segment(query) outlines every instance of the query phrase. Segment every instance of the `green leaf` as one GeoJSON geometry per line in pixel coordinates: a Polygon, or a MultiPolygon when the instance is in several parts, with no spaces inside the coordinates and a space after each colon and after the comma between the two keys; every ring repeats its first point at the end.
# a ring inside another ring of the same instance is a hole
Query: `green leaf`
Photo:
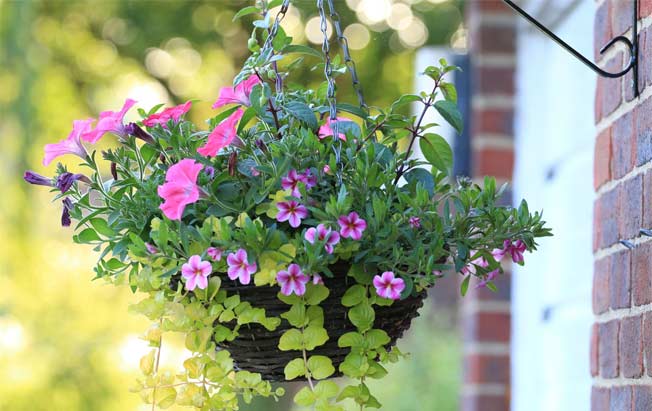
{"type": "Polygon", "coordinates": [[[233,20],[234,21],[247,15],[260,12],[260,8],[253,6],[249,6],[241,9],[234,15],[233,20]]]}
{"type": "Polygon", "coordinates": [[[295,44],[292,44],[284,47],[283,52],[287,54],[292,53],[297,53],[310,55],[321,59],[322,57],[321,53],[315,49],[308,46],[295,44]]]}
{"type": "Polygon", "coordinates": [[[308,307],[307,312],[308,324],[316,326],[323,326],[324,322],[324,315],[323,308],[317,305],[308,307]]]}
{"type": "Polygon", "coordinates": [[[285,319],[294,327],[302,327],[306,325],[307,319],[306,313],[306,309],[305,305],[301,304],[294,304],[288,312],[282,313],[280,316],[285,319]]]}
{"type": "Polygon", "coordinates": [[[308,369],[313,377],[316,379],[324,379],[329,377],[335,372],[335,368],[333,367],[331,359],[325,356],[318,355],[314,355],[309,358],[307,363],[308,369]]]}
{"type": "Polygon", "coordinates": [[[98,241],[101,239],[100,238],[94,229],[90,228],[87,228],[83,230],[76,236],[77,242],[82,243],[89,243],[93,241],[98,241]]]}
{"type": "Polygon", "coordinates": [[[101,218],[94,218],[90,220],[91,224],[96,231],[98,233],[107,237],[112,237],[115,235],[115,231],[109,227],[107,221],[101,218]]]}
{"type": "Polygon", "coordinates": [[[368,349],[376,349],[382,347],[390,342],[390,338],[387,333],[383,330],[379,329],[371,329],[366,333],[364,337],[367,343],[368,349]]]}
{"type": "Polygon", "coordinates": [[[299,101],[289,101],[285,106],[289,113],[294,117],[306,124],[310,129],[315,130],[318,128],[318,124],[317,119],[314,113],[307,104],[299,101]]]}
{"type": "Polygon", "coordinates": [[[366,288],[361,285],[357,284],[347,289],[347,290],[342,298],[342,305],[346,307],[351,307],[359,304],[365,299],[366,295],[366,288]]]}
{"type": "Polygon", "coordinates": [[[422,99],[419,95],[405,94],[407,95],[403,95],[391,105],[390,111],[394,112],[395,111],[401,107],[416,101],[422,101],[422,99]]]}
{"type": "Polygon", "coordinates": [[[305,364],[303,358],[297,358],[292,360],[285,366],[284,371],[285,375],[285,379],[289,381],[298,377],[305,375],[305,364]]]}
{"type": "Polygon", "coordinates": [[[328,335],[326,331],[323,327],[315,326],[312,325],[305,328],[303,332],[303,344],[306,350],[313,350],[315,347],[323,345],[328,339],[328,335]]]}
{"type": "Polygon", "coordinates": [[[329,290],[323,285],[308,284],[307,287],[306,292],[304,296],[304,300],[307,305],[317,305],[327,298],[329,294],[329,290]]]}
{"type": "Polygon", "coordinates": [[[361,347],[364,345],[365,339],[360,333],[356,332],[347,332],[341,336],[338,340],[338,346],[342,348],[347,347],[361,347]]]}
{"type": "Polygon", "coordinates": [[[420,147],[424,156],[429,163],[438,169],[444,172],[448,172],[453,166],[453,152],[450,146],[446,140],[438,134],[429,133],[424,135],[420,139],[420,147]]]}
{"type": "Polygon", "coordinates": [[[280,350],[284,351],[293,350],[303,350],[303,337],[301,331],[297,329],[289,329],[280,337],[278,346],[280,350]]]}
{"type": "Polygon", "coordinates": [[[339,390],[338,386],[335,382],[331,381],[321,381],[315,386],[314,393],[320,398],[324,398],[326,399],[334,397],[338,394],[339,390]]]}
{"type": "Polygon", "coordinates": [[[442,82],[441,84],[440,82],[440,87],[446,100],[456,104],[457,102],[457,92],[455,87],[452,83],[442,82]]]}
{"type": "Polygon", "coordinates": [[[342,373],[352,378],[357,378],[361,377],[366,374],[369,366],[368,362],[366,357],[356,353],[349,353],[346,357],[344,361],[340,364],[339,368],[342,373]]]}
{"type": "Polygon", "coordinates": [[[356,326],[360,332],[364,332],[370,329],[373,325],[375,318],[375,313],[371,305],[365,302],[358,305],[350,309],[348,313],[348,317],[352,324],[356,326]]]}
{"type": "Polygon", "coordinates": [[[294,402],[299,405],[304,406],[309,406],[315,403],[316,399],[317,399],[314,393],[310,389],[309,387],[305,386],[294,396],[294,402]]]}
{"type": "Polygon", "coordinates": [[[456,104],[450,101],[446,100],[440,100],[435,103],[434,107],[447,122],[456,129],[457,132],[461,134],[463,129],[463,122],[461,114],[458,109],[456,104]]]}
{"type": "Polygon", "coordinates": [[[367,114],[358,106],[346,103],[338,103],[337,105],[337,109],[338,111],[347,112],[363,119],[367,119],[367,114]]]}
{"type": "Polygon", "coordinates": [[[435,185],[433,177],[431,173],[426,170],[422,168],[415,168],[410,170],[406,173],[404,175],[405,180],[409,183],[413,183],[415,184],[420,183],[423,188],[431,195],[434,193],[434,189],[435,185]]]}
{"type": "Polygon", "coordinates": [[[462,296],[465,296],[468,290],[471,275],[467,275],[462,282],[460,287],[460,291],[462,296]]]}

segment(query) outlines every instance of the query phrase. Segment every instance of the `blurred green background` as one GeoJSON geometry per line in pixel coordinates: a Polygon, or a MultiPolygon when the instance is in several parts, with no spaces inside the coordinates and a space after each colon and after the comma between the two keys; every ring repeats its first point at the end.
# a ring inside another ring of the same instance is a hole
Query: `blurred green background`
{"type": "MultiPolygon", "coordinates": [[[[189,115],[199,123],[209,116],[220,87],[230,84],[246,55],[250,20],[232,22],[234,11],[251,3],[246,1],[27,0],[0,0],[0,167],[4,191],[0,197],[0,395],[0,411],[147,410],[128,389],[138,374],[138,359],[146,350],[146,343],[138,338],[148,325],[145,319],[128,313],[128,305],[138,299],[127,290],[91,280],[96,257],[91,249],[71,244],[71,230],[59,227],[61,204],[50,204],[48,191],[26,185],[21,178],[26,168],[51,176],[55,166],[41,167],[43,145],[64,138],[70,131],[73,119],[95,117],[99,111],[119,108],[126,97],[133,97],[146,109],[158,103],[178,104],[189,99],[200,99],[189,115]]],[[[335,0],[370,105],[387,105],[402,93],[412,92],[414,51],[423,45],[463,45],[465,37],[460,0],[335,0]]],[[[387,411],[456,410],[460,372],[459,338],[452,325],[451,314],[427,305],[408,336],[398,346],[412,357],[391,368],[389,377],[373,387],[387,411]]],[[[297,43],[314,44],[321,40],[314,1],[295,0],[282,25],[297,43]]],[[[322,81],[319,70],[308,70],[317,61],[307,61],[304,69],[289,80],[315,86],[322,81]]],[[[171,366],[184,356],[182,345],[171,342],[164,345],[162,362],[171,366]]],[[[242,408],[249,410],[289,410],[291,404],[265,402],[242,408]]],[[[355,102],[345,78],[339,79],[339,100],[355,102]]],[[[66,164],[75,170],[74,158],[66,164]]],[[[102,144],[115,144],[109,137],[102,144]]]]}

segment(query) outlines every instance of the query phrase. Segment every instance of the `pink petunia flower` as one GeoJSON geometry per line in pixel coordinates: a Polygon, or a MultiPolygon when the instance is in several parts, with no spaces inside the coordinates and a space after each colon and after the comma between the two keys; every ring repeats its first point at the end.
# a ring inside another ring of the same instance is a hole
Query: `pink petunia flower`
{"type": "Polygon", "coordinates": [[[91,130],[91,124],[94,120],[89,118],[85,120],[77,120],[73,121],[73,129],[67,138],[57,143],[45,145],[44,149],[45,153],[43,160],[43,165],[47,166],[56,158],[62,155],[69,154],[75,154],[82,158],[86,157],[87,153],[80,140],[83,135],[91,130]]]}
{"type": "Polygon", "coordinates": [[[527,248],[525,243],[518,239],[515,243],[510,240],[505,240],[503,249],[505,253],[509,253],[512,257],[512,261],[519,264],[523,263],[524,259],[523,253],[525,252],[527,248]]]}
{"type": "Polygon", "coordinates": [[[93,130],[82,135],[82,139],[94,144],[102,138],[105,133],[110,132],[124,138],[128,134],[123,121],[124,117],[127,112],[137,101],[130,99],[127,98],[122,108],[119,112],[109,111],[105,111],[100,113],[97,124],[93,130]]]}
{"type": "Polygon", "coordinates": [[[281,178],[281,186],[284,190],[291,189],[292,191],[292,196],[300,199],[301,195],[299,188],[299,183],[306,183],[305,175],[298,173],[295,169],[291,169],[286,176],[281,178]]]}
{"type": "Polygon", "coordinates": [[[340,235],[336,232],[332,231],[330,228],[326,228],[323,224],[319,224],[316,228],[312,227],[307,230],[304,236],[307,241],[313,244],[317,241],[324,241],[326,242],[324,247],[329,254],[332,254],[334,250],[334,246],[340,241],[340,235]]]}
{"type": "Polygon", "coordinates": [[[213,260],[216,261],[220,261],[222,257],[223,250],[215,247],[209,247],[206,251],[207,255],[213,260]]]}
{"type": "Polygon", "coordinates": [[[306,290],[306,285],[309,281],[309,277],[302,272],[300,266],[296,264],[290,264],[287,271],[279,271],[277,274],[276,279],[281,287],[281,293],[288,296],[294,293],[299,296],[303,295],[306,290]]]}
{"type": "Polygon", "coordinates": [[[253,263],[249,264],[247,253],[244,249],[240,249],[235,253],[230,253],[227,257],[228,270],[227,273],[230,279],[233,280],[238,279],[241,283],[245,285],[250,283],[251,277],[257,270],[257,263],[253,263]]]}
{"type": "Polygon", "coordinates": [[[166,173],[166,182],[162,185],[158,187],[158,195],[166,201],[159,207],[170,220],[180,220],[186,206],[197,201],[200,194],[199,188],[196,183],[199,174],[203,166],[191,159],[184,159],[170,167],[166,173]]]}
{"type": "Polygon", "coordinates": [[[340,225],[340,233],[342,237],[347,238],[351,238],[355,240],[359,240],[362,236],[363,231],[366,229],[367,225],[365,220],[360,218],[356,212],[352,212],[345,216],[340,216],[338,220],[338,224],[340,225]]]}
{"type": "Polygon", "coordinates": [[[205,156],[215,156],[221,149],[230,145],[236,137],[236,125],[244,113],[242,109],[238,109],[225,120],[215,127],[208,136],[206,144],[198,149],[197,152],[205,156]]]}
{"type": "Polygon", "coordinates": [[[381,297],[390,299],[395,300],[399,299],[401,293],[405,288],[405,284],[402,278],[395,278],[395,274],[390,271],[386,271],[379,275],[374,276],[373,280],[373,284],[376,289],[377,294],[381,297]]]}
{"type": "MultiPolygon", "coordinates": [[[[335,125],[335,121],[329,118],[326,123],[321,126],[318,131],[318,135],[319,139],[323,139],[330,136],[333,136],[334,132],[333,128],[335,125]]],[[[352,122],[348,119],[343,117],[338,117],[336,118],[338,129],[338,136],[341,140],[346,141],[346,137],[344,133],[341,132],[339,127],[341,122],[352,122]]]]}
{"type": "Polygon", "coordinates": [[[325,166],[324,164],[323,170],[324,174],[330,174],[331,169],[329,165],[327,163],[325,166]]]}
{"type": "Polygon", "coordinates": [[[256,84],[260,84],[260,81],[256,75],[252,75],[234,87],[224,87],[220,89],[218,100],[213,104],[212,108],[216,109],[225,105],[232,104],[239,104],[249,106],[250,104],[250,95],[253,88],[256,84]]]}
{"type": "Polygon", "coordinates": [[[324,282],[322,278],[319,274],[314,274],[312,279],[312,283],[316,285],[323,285],[324,283],[324,282]]]}
{"type": "Polygon", "coordinates": [[[212,267],[210,262],[201,260],[199,255],[194,255],[189,258],[188,262],[182,265],[182,275],[186,280],[185,286],[187,290],[193,291],[196,287],[200,289],[206,289],[208,285],[208,277],[212,271],[212,267]]]}
{"type": "Polygon", "coordinates": [[[416,229],[421,227],[420,218],[414,216],[409,218],[409,224],[412,228],[416,229]]]}
{"type": "Polygon", "coordinates": [[[167,128],[167,124],[171,119],[178,122],[181,117],[190,110],[192,103],[191,101],[187,101],[186,103],[173,107],[165,109],[161,113],[157,113],[150,115],[147,119],[143,120],[143,124],[148,127],[153,127],[159,123],[163,128],[167,128]]]}
{"type": "Polygon", "coordinates": [[[308,217],[308,212],[306,207],[293,200],[292,201],[282,202],[277,203],[278,215],[277,213],[276,219],[280,222],[289,221],[290,226],[294,228],[298,227],[301,223],[301,220],[308,217]]]}
{"type": "Polygon", "coordinates": [[[487,274],[485,278],[478,283],[475,288],[486,288],[488,283],[496,278],[499,274],[499,270],[497,269],[493,271],[492,271],[487,274]]]}

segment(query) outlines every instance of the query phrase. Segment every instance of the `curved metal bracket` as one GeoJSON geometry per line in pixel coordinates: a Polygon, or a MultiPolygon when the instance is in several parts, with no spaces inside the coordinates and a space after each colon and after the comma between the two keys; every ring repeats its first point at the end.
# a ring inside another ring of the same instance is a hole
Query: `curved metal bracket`
{"type": "Polygon", "coordinates": [[[509,6],[545,34],[596,73],[601,76],[611,78],[618,78],[623,76],[632,69],[633,71],[633,80],[634,96],[639,97],[638,78],[638,68],[639,58],[638,54],[639,46],[639,36],[637,27],[638,13],[638,0],[634,0],[633,21],[632,29],[633,31],[631,40],[624,36],[618,36],[610,40],[600,51],[601,55],[617,43],[623,43],[627,48],[629,52],[629,63],[621,70],[614,73],[605,70],[599,67],[559,37],[537,20],[522,9],[511,0],[502,0],[509,6]]]}

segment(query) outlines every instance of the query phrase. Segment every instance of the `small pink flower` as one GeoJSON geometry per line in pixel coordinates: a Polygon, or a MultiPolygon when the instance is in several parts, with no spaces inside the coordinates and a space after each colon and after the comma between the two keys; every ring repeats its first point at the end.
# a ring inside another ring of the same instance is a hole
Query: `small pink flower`
{"type": "MultiPolygon", "coordinates": [[[[328,119],[326,123],[321,126],[318,131],[318,135],[319,139],[323,139],[330,136],[333,136],[334,131],[332,126],[335,126],[335,121],[328,119]]],[[[341,140],[346,141],[346,137],[344,133],[341,132],[339,128],[340,124],[338,123],[347,122],[352,122],[348,119],[343,117],[338,117],[336,118],[338,129],[338,136],[341,140]]]]}
{"type": "Polygon", "coordinates": [[[317,178],[312,172],[310,169],[306,169],[303,174],[303,181],[305,184],[307,190],[311,189],[317,185],[317,178]]]}
{"type": "Polygon", "coordinates": [[[86,157],[87,153],[80,140],[83,135],[91,130],[91,124],[94,119],[87,119],[85,120],[77,120],[73,121],[73,129],[67,138],[57,143],[44,145],[45,155],[43,159],[43,165],[47,166],[56,158],[62,155],[69,154],[75,154],[82,158],[86,157]]]}
{"type": "Polygon", "coordinates": [[[251,277],[257,270],[257,265],[255,262],[250,264],[248,260],[247,252],[243,249],[239,249],[236,253],[230,253],[227,257],[228,270],[227,273],[230,279],[233,280],[238,279],[241,283],[245,285],[250,283],[251,277]]]}
{"type": "Polygon", "coordinates": [[[196,202],[200,196],[199,188],[196,183],[199,174],[203,166],[191,159],[184,159],[170,167],[166,173],[166,182],[162,185],[158,187],[158,195],[166,201],[159,207],[167,217],[172,220],[180,220],[186,205],[196,202]]]}
{"type": "Polygon", "coordinates": [[[325,248],[328,253],[332,254],[334,250],[334,246],[338,243],[340,239],[340,235],[336,232],[332,231],[330,228],[326,228],[323,224],[319,224],[316,228],[312,227],[307,230],[304,237],[309,242],[313,244],[317,241],[321,242],[325,241],[325,248]]]}
{"type": "Polygon", "coordinates": [[[416,229],[421,227],[420,218],[414,216],[409,218],[409,224],[412,228],[416,229]]]}
{"type": "Polygon", "coordinates": [[[158,253],[158,249],[153,245],[150,243],[146,242],[145,245],[145,246],[147,250],[150,254],[154,254],[158,253]]]}
{"type": "Polygon", "coordinates": [[[277,213],[276,219],[280,222],[289,221],[290,226],[294,228],[298,227],[301,223],[301,220],[308,217],[308,212],[306,207],[293,200],[290,201],[277,203],[278,215],[277,213]]]}
{"type": "Polygon", "coordinates": [[[251,175],[254,177],[256,177],[260,175],[261,174],[253,165],[250,169],[251,175]]]}
{"type": "Polygon", "coordinates": [[[300,296],[304,294],[306,290],[306,285],[309,281],[309,277],[302,272],[300,266],[296,264],[290,264],[287,271],[281,271],[277,273],[276,279],[281,287],[281,293],[287,296],[291,295],[294,291],[296,295],[300,296]]]}
{"type": "Polygon", "coordinates": [[[208,277],[212,271],[212,267],[209,261],[202,261],[199,255],[194,255],[189,258],[188,263],[182,265],[182,275],[186,280],[185,289],[192,291],[197,287],[200,289],[206,289],[208,285],[208,277]]]}
{"type": "Polygon", "coordinates": [[[362,236],[363,231],[365,230],[367,226],[366,221],[360,218],[356,212],[352,212],[345,216],[340,216],[338,220],[338,224],[340,225],[340,233],[342,237],[347,238],[351,238],[355,240],[359,240],[362,236]]]}
{"type": "Polygon", "coordinates": [[[491,253],[494,259],[498,262],[500,262],[504,256],[506,252],[504,249],[498,249],[496,248],[492,250],[491,253]]]}
{"type": "Polygon", "coordinates": [[[219,151],[225,147],[229,146],[233,142],[236,137],[236,125],[244,113],[242,109],[238,109],[225,120],[216,126],[208,136],[206,144],[198,149],[197,152],[205,156],[216,156],[219,151]]]}
{"type": "Polygon", "coordinates": [[[435,277],[442,277],[443,275],[442,271],[438,270],[433,270],[432,273],[435,277]]]}
{"type": "Polygon", "coordinates": [[[391,271],[387,271],[379,275],[374,276],[373,280],[373,284],[376,289],[377,294],[381,297],[390,299],[395,300],[399,299],[401,293],[405,288],[405,284],[402,278],[395,278],[395,274],[391,271]]]}
{"type": "Polygon", "coordinates": [[[324,165],[323,170],[324,174],[330,174],[330,172],[331,170],[329,165],[324,165]]]}
{"type": "Polygon", "coordinates": [[[225,105],[232,104],[239,104],[249,106],[250,104],[250,99],[249,97],[253,88],[256,84],[260,84],[260,81],[257,76],[251,74],[251,76],[234,87],[225,87],[221,88],[218,99],[211,108],[216,109],[225,105]]]}
{"type": "Polygon", "coordinates": [[[214,261],[220,261],[222,257],[223,250],[215,247],[210,247],[206,250],[206,254],[214,261]]]}
{"type": "Polygon", "coordinates": [[[306,183],[305,177],[303,174],[299,174],[295,169],[291,169],[286,176],[281,179],[281,186],[284,190],[291,189],[292,191],[292,196],[300,199],[301,195],[299,188],[299,183],[306,183]]]}
{"type": "Polygon", "coordinates": [[[312,279],[312,283],[316,285],[323,285],[324,283],[322,277],[318,274],[314,274],[312,279]]]}
{"type": "Polygon", "coordinates": [[[151,115],[143,121],[143,124],[148,127],[153,127],[159,123],[163,128],[167,128],[167,124],[171,119],[178,122],[181,117],[190,110],[192,103],[190,100],[185,103],[174,107],[168,108],[160,113],[156,113],[151,115]]]}
{"type": "MultiPolygon", "coordinates": [[[[487,268],[489,265],[488,261],[485,258],[480,256],[469,262],[466,266],[461,269],[461,273],[467,275],[465,274],[470,274],[475,275],[478,267],[487,268]]],[[[475,256],[477,252],[476,250],[471,251],[471,255],[475,256]]]]}
{"type": "Polygon", "coordinates": [[[499,270],[497,269],[493,271],[492,271],[487,274],[485,278],[478,283],[475,288],[486,288],[486,287],[489,282],[494,280],[499,274],[499,270]]]}
{"type": "Polygon", "coordinates": [[[513,242],[510,240],[504,240],[504,252],[510,254],[512,258],[512,261],[519,264],[523,264],[524,258],[523,254],[527,248],[525,243],[520,240],[513,242]]]}
{"type": "Polygon", "coordinates": [[[93,130],[83,135],[82,139],[94,144],[102,138],[105,133],[110,132],[124,138],[127,134],[123,120],[126,113],[137,101],[128,98],[119,112],[109,111],[105,111],[100,113],[97,124],[93,130]]]}

